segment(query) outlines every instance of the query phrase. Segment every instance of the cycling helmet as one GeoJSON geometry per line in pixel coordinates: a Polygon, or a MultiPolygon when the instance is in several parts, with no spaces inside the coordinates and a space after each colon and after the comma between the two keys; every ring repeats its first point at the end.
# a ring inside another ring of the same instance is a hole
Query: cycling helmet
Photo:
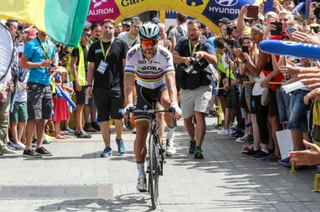
{"type": "Polygon", "coordinates": [[[159,40],[160,38],[160,31],[158,25],[157,25],[152,22],[146,22],[140,27],[139,32],[140,39],[145,40],[159,40]]]}

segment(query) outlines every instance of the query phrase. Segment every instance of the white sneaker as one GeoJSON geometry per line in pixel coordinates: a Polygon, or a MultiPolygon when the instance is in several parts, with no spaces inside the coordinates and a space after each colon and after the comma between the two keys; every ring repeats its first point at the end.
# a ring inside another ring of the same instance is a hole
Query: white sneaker
{"type": "Polygon", "coordinates": [[[229,130],[227,129],[222,128],[220,131],[219,130],[217,134],[220,135],[224,135],[228,136],[229,134],[229,130]]]}
{"type": "Polygon", "coordinates": [[[239,143],[247,142],[251,139],[253,139],[249,137],[253,137],[248,134],[246,134],[242,137],[237,139],[236,142],[239,143]]]}
{"type": "Polygon", "coordinates": [[[25,149],[26,147],[23,143],[19,141],[19,143],[18,141],[16,145],[20,147],[21,149],[25,149]]]}
{"type": "Polygon", "coordinates": [[[170,156],[174,155],[175,153],[176,155],[176,150],[175,141],[172,139],[168,140],[167,139],[166,146],[166,153],[170,156]]]}
{"type": "Polygon", "coordinates": [[[138,180],[136,188],[137,188],[139,192],[145,192],[147,191],[146,176],[144,175],[142,175],[138,177],[138,180]]]}

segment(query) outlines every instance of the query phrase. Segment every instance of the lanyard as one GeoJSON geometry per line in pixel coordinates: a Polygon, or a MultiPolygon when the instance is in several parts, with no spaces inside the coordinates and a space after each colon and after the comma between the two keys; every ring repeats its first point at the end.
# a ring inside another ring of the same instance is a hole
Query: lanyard
{"type": "Polygon", "coordinates": [[[106,60],[108,55],[111,48],[111,46],[114,41],[114,37],[113,37],[111,42],[106,52],[105,53],[104,47],[102,42],[102,38],[100,41],[101,48],[103,55],[105,59],[106,62],[106,60]]]}
{"type": "Polygon", "coordinates": [[[192,48],[190,40],[188,41],[189,43],[189,49],[190,55],[191,57],[194,51],[195,51],[197,47],[200,42],[201,37],[200,36],[198,42],[193,48],[193,50],[190,49],[192,48]]]}
{"type": "Polygon", "coordinates": [[[136,38],[133,43],[131,43],[130,36],[131,32],[129,30],[128,34],[128,38],[129,48],[133,47],[132,46],[132,44],[136,43],[136,42],[138,38],[138,35],[136,38]]]}
{"type": "Polygon", "coordinates": [[[38,37],[37,38],[37,39],[39,43],[41,46],[41,47],[43,50],[45,54],[45,58],[48,59],[50,58],[48,56],[49,48],[48,40],[46,40],[46,51],[42,43],[38,37]]]}

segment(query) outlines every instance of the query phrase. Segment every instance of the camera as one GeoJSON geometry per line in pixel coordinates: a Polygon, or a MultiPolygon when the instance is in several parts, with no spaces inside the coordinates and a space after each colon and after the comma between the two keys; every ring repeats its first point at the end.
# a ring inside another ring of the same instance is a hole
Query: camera
{"type": "Polygon", "coordinates": [[[231,35],[234,29],[235,28],[231,25],[227,25],[226,27],[227,33],[229,36],[231,35]]]}
{"type": "Polygon", "coordinates": [[[17,30],[22,31],[23,29],[23,24],[18,24],[18,26],[17,30]]]}
{"type": "Polygon", "coordinates": [[[68,49],[68,50],[64,52],[61,54],[61,58],[65,57],[66,55],[71,53],[70,49],[68,49]]]}
{"type": "Polygon", "coordinates": [[[191,62],[190,66],[189,66],[183,70],[185,71],[184,72],[188,73],[186,74],[191,74],[193,70],[199,70],[201,66],[203,63],[200,62],[193,57],[190,57],[190,64],[191,62]]]}

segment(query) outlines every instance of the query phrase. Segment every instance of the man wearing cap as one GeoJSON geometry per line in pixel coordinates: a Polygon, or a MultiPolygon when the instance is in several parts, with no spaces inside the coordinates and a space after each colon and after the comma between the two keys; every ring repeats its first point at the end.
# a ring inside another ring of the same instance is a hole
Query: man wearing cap
{"type": "Polygon", "coordinates": [[[176,45],[179,39],[183,36],[187,36],[187,27],[186,23],[187,19],[187,16],[181,13],[177,13],[176,21],[177,21],[178,26],[171,30],[168,36],[168,40],[169,38],[172,44],[172,49],[170,49],[171,52],[173,49],[176,45]]]}
{"type": "Polygon", "coordinates": [[[231,21],[227,18],[222,18],[218,20],[218,25],[223,38],[226,39],[227,39],[227,32],[226,27],[230,22],[231,21]]]}
{"type": "Polygon", "coordinates": [[[123,21],[121,22],[122,26],[122,32],[126,32],[130,30],[131,23],[129,22],[131,21],[125,20],[127,21],[123,21]]]}
{"type": "Polygon", "coordinates": [[[94,97],[98,110],[98,120],[100,123],[100,127],[105,147],[103,151],[100,155],[102,157],[108,157],[112,155],[112,150],[110,144],[110,133],[109,118],[113,119],[116,131],[116,142],[118,146],[118,152],[123,155],[126,151],[122,137],[123,121],[123,117],[122,113],[118,113],[119,109],[123,109],[124,95],[123,74],[128,47],[124,41],[114,37],[115,22],[111,19],[105,19],[102,28],[102,38],[90,46],[88,56],[88,60],[90,63],[88,71],[88,82],[86,94],[90,98],[94,93],[94,97]]]}
{"type": "Polygon", "coordinates": [[[157,17],[155,17],[151,19],[151,23],[152,22],[156,24],[160,23],[160,19],[157,17]]]}

